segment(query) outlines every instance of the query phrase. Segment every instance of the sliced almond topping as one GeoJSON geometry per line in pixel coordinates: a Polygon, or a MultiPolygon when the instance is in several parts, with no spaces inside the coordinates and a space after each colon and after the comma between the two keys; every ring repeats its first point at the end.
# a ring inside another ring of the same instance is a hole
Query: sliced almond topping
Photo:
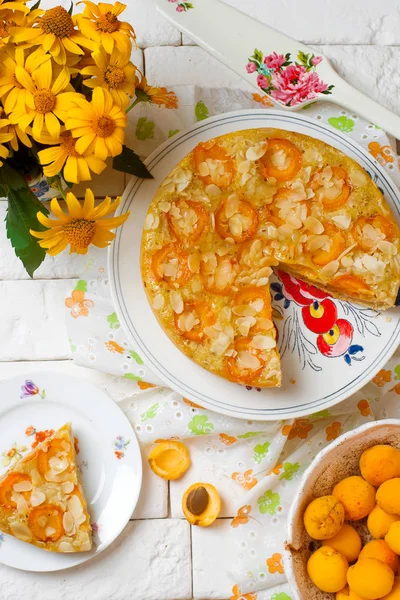
{"type": "Polygon", "coordinates": [[[163,295],[159,293],[155,297],[152,305],[155,310],[159,310],[160,309],[164,306],[165,301],[163,295]]]}
{"type": "Polygon", "coordinates": [[[200,253],[196,252],[188,256],[188,264],[189,270],[193,273],[198,273],[200,268],[200,253]]]}
{"type": "Polygon", "coordinates": [[[79,498],[75,493],[68,501],[67,506],[68,504],[68,509],[74,518],[79,518],[83,513],[83,507],[79,498]]]}
{"type": "Polygon", "coordinates": [[[332,217],[331,219],[340,229],[344,230],[348,229],[351,223],[351,218],[349,215],[345,214],[346,215],[337,215],[332,217]]]}
{"type": "Polygon", "coordinates": [[[191,283],[191,287],[194,294],[195,293],[199,292],[203,289],[203,285],[200,279],[198,278],[194,278],[191,283]]]}
{"type": "Polygon", "coordinates": [[[198,166],[198,168],[199,174],[203,177],[205,177],[209,175],[210,173],[209,168],[206,162],[202,161],[198,166]]]}
{"type": "Polygon", "coordinates": [[[152,229],[154,221],[154,216],[152,213],[148,213],[145,218],[143,228],[144,230],[148,230],[152,229]]]}
{"type": "Polygon", "coordinates": [[[40,505],[44,502],[46,501],[46,497],[45,493],[39,490],[34,490],[31,495],[30,498],[30,502],[32,507],[35,507],[40,505]]]}
{"type": "Polygon", "coordinates": [[[42,479],[39,473],[36,469],[32,469],[31,474],[30,472],[32,483],[35,486],[40,485],[40,484],[42,481],[42,479]]]}
{"type": "Polygon", "coordinates": [[[257,323],[260,329],[267,331],[273,327],[274,326],[273,322],[269,319],[265,318],[259,318],[258,320],[257,318],[257,323]]]}
{"type": "Polygon", "coordinates": [[[328,244],[330,240],[329,236],[325,235],[311,235],[313,236],[309,236],[307,244],[309,252],[313,254],[323,247],[327,244],[328,244]]]}
{"type": "Polygon", "coordinates": [[[170,303],[173,310],[176,314],[180,314],[183,312],[184,308],[184,304],[181,295],[178,291],[174,290],[170,292],[170,303]]]}
{"type": "Polygon", "coordinates": [[[307,228],[310,231],[314,234],[319,235],[323,233],[324,231],[324,225],[319,220],[314,217],[310,216],[305,219],[304,224],[307,228]]]}
{"type": "Polygon", "coordinates": [[[12,533],[15,537],[25,542],[31,542],[32,540],[32,534],[28,526],[25,524],[18,522],[11,522],[9,526],[12,533]]]}
{"type": "Polygon", "coordinates": [[[246,154],[246,159],[253,162],[258,160],[264,156],[265,152],[266,152],[268,147],[268,143],[265,141],[260,141],[255,145],[247,149],[246,154]]]}
{"type": "Polygon", "coordinates": [[[340,265],[338,260],[334,260],[329,263],[323,267],[320,271],[321,276],[328,278],[331,278],[338,270],[340,265]]]}
{"type": "Polygon", "coordinates": [[[171,208],[171,204],[170,202],[162,201],[163,202],[159,202],[158,206],[161,211],[165,213],[167,213],[169,212],[171,208]]]}
{"type": "Polygon", "coordinates": [[[229,219],[239,211],[240,200],[238,195],[236,194],[231,194],[227,199],[225,205],[225,214],[227,219],[229,219]]]}
{"type": "Polygon", "coordinates": [[[366,269],[378,277],[383,277],[385,270],[386,265],[383,261],[379,260],[373,256],[367,254],[363,254],[361,258],[362,263],[365,268],[366,269]]]}
{"type": "Polygon", "coordinates": [[[302,226],[302,221],[294,215],[289,213],[286,218],[286,222],[288,226],[295,230],[300,229],[302,226]]]}
{"type": "Polygon", "coordinates": [[[67,481],[61,484],[61,488],[64,493],[65,494],[69,494],[73,491],[74,487],[75,487],[73,483],[69,481],[67,481]]]}
{"type": "Polygon", "coordinates": [[[257,335],[255,336],[254,336],[250,344],[251,347],[262,350],[270,350],[276,347],[276,340],[273,338],[269,336],[261,335],[257,335]]]}
{"type": "Polygon", "coordinates": [[[231,337],[224,332],[222,332],[218,335],[217,339],[213,340],[210,344],[210,351],[214,354],[221,356],[226,352],[232,341],[231,337]]]}
{"type": "Polygon", "coordinates": [[[383,240],[379,242],[377,246],[379,250],[385,254],[392,255],[390,256],[395,256],[397,253],[397,247],[392,243],[386,240],[383,240]]]}
{"type": "Polygon", "coordinates": [[[240,162],[237,168],[238,173],[242,174],[246,173],[250,170],[251,164],[250,160],[243,160],[245,161],[240,162]]]}
{"type": "Polygon", "coordinates": [[[205,328],[204,326],[204,332],[207,337],[214,340],[218,339],[219,333],[214,327],[210,326],[206,326],[205,328]]]}
{"type": "Polygon", "coordinates": [[[244,317],[239,317],[236,321],[240,334],[245,337],[249,334],[250,328],[256,324],[256,320],[255,317],[251,316],[246,316],[244,317]]]}
{"type": "Polygon", "coordinates": [[[47,522],[47,518],[46,516],[42,516],[38,518],[38,523],[41,528],[44,528],[46,526],[47,522]]]}
{"type": "Polygon", "coordinates": [[[32,483],[28,480],[23,480],[13,485],[13,490],[20,493],[22,492],[26,492],[32,490],[32,483]]]}
{"type": "Polygon", "coordinates": [[[237,306],[233,306],[232,311],[236,316],[242,317],[251,316],[255,316],[257,312],[254,306],[248,305],[235,305],[237,306]]]}
{"type": "Polygon", "coordinates": [[[222,192],[220,188],[216,185],[212,183],[208,185],[207,185],[205,189],[206,194],[213,197],[217,197],[221,195],[222,192]]]}
{"type": "Polygon", "coordinates": [[[358,169],[354,169],[350,171],[349,176],[350,181],[354,186],[359,187],[363,186],[364,185],[368,182],[368,178],[366,173],[363,171],[358,169]]]}
{"type": "Polygon", "coordinates": [[[239,368],[255,370],[261,367],[261,363],[258,358],[249,352],[245,350],[239,351],[237,356],[236,361],[239,367],[239,368]]]}
{"type": "Polygon", "coordinates": [[[59,551],[64,553],[73,552],[74,552],[74,549],[71,543],[69,542],[63,541],[59,543],[58,548],[59,551]]]}
{"type": "Polygon", "coordinates": [[[66,457],[62,458],[56,457],[58,456],[54,456],[49,459],[49,464],[51,468],[52,471],[56,473],[63,473],[69,466],[69,462],[67,458],[66,457]]]}
{"type": "Polygon", "coordinates": [[[63,526],[66,533],[70,533],[73,531],[74,527],[74,519],[72,515],[69,511],[66,511],[63,516],[63,526]]]}
{"type": "Polygon", "coordinates": [[[52,527],[48,527],[45,529],[45,533],[46,537],[50,537],[56,533],[56,529],[55,529],[52,527]]]}

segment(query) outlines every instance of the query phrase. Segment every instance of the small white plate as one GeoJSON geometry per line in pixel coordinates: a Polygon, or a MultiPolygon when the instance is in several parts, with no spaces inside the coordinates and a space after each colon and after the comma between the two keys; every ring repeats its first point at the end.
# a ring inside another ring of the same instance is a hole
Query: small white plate
{"type": "Polygon", "coordinates": [[[131,211],[131,218],[118,230],[116,239],[109,251],[109,269],[112,295],[119,318],[125,330],[137,345],[150,368],[172,388],[200,405],[224,414],[245,419],[272,420],[297,417],[324,410],[346,398],[369,382],[391,356],[400,342],[400,309],[396,308],[380,315],[375,311],[344,302],[323,298],[297,281],[285,282],[281,279],[275,279],[273,285],[273,305],[282,317],[275,321],[279,331],[279,342],[282,358],[283,386],[278,389],[264,389],[250,388],[232,383],[205,370],[185,356],[171,341],[161,328],[149,305],[143,287],[140,268],[140,249],[143,223],[149,205],[160,184],[174,166],[200,142],[234,131],[265,127],[287,129],[319,139],[337,148],[358,162],[371,176],[383,192],[396,218],[400,222],[400,192],[374,157],[351,138],[324,123],[300,114],[292,114],[269,109],[235,111],[207,119],[176,135],[159,147],[146,161],[154,180],[132,180],[125,193],[118,212],[131,211]],[[321,334],[313,332],[311,318],[303,318],[312,301],[324,301],[331,307],[327,314],[336,315],[332,323],[340,333],[338,343],[334,348],[323,340],[321,334]]]}
{"type": "Polygon", "coordinates": [[[8,535],[0,533],[0,563],[23,570],[42,572],[48,572],[69,568],[89,560],[101,552],[117,538],[131,517],[139,496],[142,478],[142,464],[139,446],[130,423],[115,403],[103,392],[81,379],[60,374],[35,373],[31,376],[11,378],[0,383],[0,474],[4,473],[15,460],[30,451],[36,437],[36,432],[58,428],[71,421],[74,436],[78,438],[79,453],[77,457],[94,533],[93,539],[94,545],[91,552],[64,554],[47,552],[8,535]]]}

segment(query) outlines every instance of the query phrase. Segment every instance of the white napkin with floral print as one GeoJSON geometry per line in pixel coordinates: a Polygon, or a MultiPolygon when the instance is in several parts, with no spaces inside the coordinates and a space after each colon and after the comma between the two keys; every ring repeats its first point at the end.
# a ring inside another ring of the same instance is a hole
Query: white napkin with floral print
{"type": "MultiPolygon", "coordinates": [[[[192,466],[182,479],[170,484],[172,517],[181,517],[180,500],[185,489],[194,481],[207,481],[217,486],[224,503],[224,516],[232,517],[219,522],[224,539],[221,549],[226,555],[221,576],[227,583],[225,598],[233,600],[291,600],[291,593],[286,581],[282,559],[286,528],[286,517],[301,475],[320,449],[341,434],[373,419],[400,417],[400,404],[397,397],[400,393],[400,356],[391,360],[369,385],[346,401],[335,407],[295,421],[265,422],[250,422],[219,415],[194,404],[166,388],[158,377],[154,375],[120,326],[110,295],[108,284],[106,250],[89,251],[86,267],[75,287],[65,300],[68,330],[73,358],[77,364],[124,377],[135,381],[133,394],[119,404],[129,418],[146,453],[150,444],[159,439],[170,438],[185,440],[191,452],[192,466]]],[[[259,95],[236,90],[185,87],[176,89],[180,107],[175,111],[142,104],[132,120],[127,142],[142,156],[149,155],[161,142],[195,122],[213,115],[242,108],[257,108],[270,102],[259,95]]],[[[350,135],[370,151],[400,185],[399,163],[383,131],[330,103],[316,103],[307,109],[310,117],[322,120],[350,135]]],[[[208,535],[206,530],[193,532],[194,539],[208,535]]]]}

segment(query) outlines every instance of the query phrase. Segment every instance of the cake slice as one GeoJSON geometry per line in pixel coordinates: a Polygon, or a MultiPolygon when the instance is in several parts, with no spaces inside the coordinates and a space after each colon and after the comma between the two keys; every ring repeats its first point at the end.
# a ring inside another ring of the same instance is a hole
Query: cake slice
{"type": "Polygon", "coordinates": [[[73,438],[70,424],[66,424],[13,465],[0,480],[0,530],[21,540],[48,551],[64,553],[89,551],[92,546],[92,534],[86,500],[81,486],[78,480],[78,472],[73,438]]]}

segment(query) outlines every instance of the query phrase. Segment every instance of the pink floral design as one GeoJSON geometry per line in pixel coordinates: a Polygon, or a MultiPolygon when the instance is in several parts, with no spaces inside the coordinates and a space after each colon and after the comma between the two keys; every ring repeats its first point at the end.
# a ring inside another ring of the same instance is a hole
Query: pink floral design
{"type": "Polygon", "coordinates": [[[250,58],[245,70],[250,74],[257,73],[257,85],[268,95],[276,101],[287,106],[293,106],[317,98],[319,94],[331,94],[334,86],[324,83],[315,69],[324,58],[299,51],[296,61],[292,61],[290,53],[285,55],[274,52],[264,57],[263,53],[256,48],[254,53],[250,58]]]}
{"type": "Polygon", "coordinates": [[[185,12],[189,10],[194,8],[193,4],[190,2],[182,2],[178,0],[168,0],[168,2],[176,4],[176,11],[179,12],[185,12]]]}

